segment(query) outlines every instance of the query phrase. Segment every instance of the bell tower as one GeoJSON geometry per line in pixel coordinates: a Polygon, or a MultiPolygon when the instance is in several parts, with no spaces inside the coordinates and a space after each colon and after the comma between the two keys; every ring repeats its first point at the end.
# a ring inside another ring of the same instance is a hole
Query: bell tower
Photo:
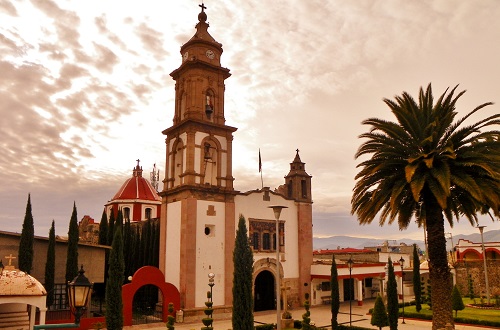
{"type": "Polygon", "coordinates": [[[233,134],[236,128],[225,125],[224,105],[225,79],[231,76],[228,69],[221,66],[222,45],[209,34],[205,4],[201,4],[195,34],[180,49],[181,65],[170,74],[175,82],[175,109],[172,126],[164,130],[166,149],[166,169],[163,190],[159,193],[162,199],[160,230],[160,269],[164,272],[167,281],[175,285],[181,293],[181,308],[190,309],[204,306],[206,299],[206,290],[201,290],[206,284],[208,273],[215,273],[215,286],[219,292],[214,298],[214,305],[226,305],[231,303],[232,272],[232,251],[234,247],[235,227],[235,211],[234,196],[238,193],[233,189],[232,162],[232,148],[233,134]]]}
{"type": "Polygon", "coordinates": [[[299,155],[299,149],[296,150],[296,155],[292,163],[290,163],[290,170],[287,176],[285,176],[286,188],[286,196],[299,202],[312,202],[311,187],[311,180],[312,176],[308,175],[305,170],[305,163],[302,162],[299,155]]]}
{"type": "Polygon", "coordinates": [[[185,189],[207,190],[212,191],[216,187],[218,192],[233,191],[232,162],[232,147],[233,133],[237,129],[225,125],[224,104],[225,79],[230,76],[229,69],[222,67],[220,61],[222,53],[222,44],[218,43],[208,32],[207,14],[205,12],[206,7],[202,3],[195,35],[181,47],[182,62],[179,68],[173,71],[170,75],[175,81],[175,112],[173,120],[173,126],[163,131],[167,137],[166,141],[167,151],[167,170],[165,182],[165,190],[172,198],[185,189]]]}

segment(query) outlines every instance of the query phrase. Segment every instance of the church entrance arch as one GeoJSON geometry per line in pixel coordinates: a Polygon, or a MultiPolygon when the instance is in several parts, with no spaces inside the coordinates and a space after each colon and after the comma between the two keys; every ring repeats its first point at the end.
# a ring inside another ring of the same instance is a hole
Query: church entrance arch
{"type": "Polygon", "coordinates": [[[254,311],[258,311],[271,310],[276,308],[275,285],[275,278],[273,274],[268,270],[264,270],[259,273],[255,278],[254,291],[254,311]]]}
{"type": "Polygon", "coordinates": [[[173,284],[166,282],[164,275],[158,268],[150,266],[144,266],[135,272],[130,283],[123,285],[122,290],[123,311],[124,321],[124,326],[128,326],[132,325],[132,315],[134,295],[142,288],[146,289],[148,292],[153,287],[158,289],[160,300],[162,307],[162,322],[167,322],[168,310],[168,304],[173,302],[174,310],[180,310],[180,294],[177,288],[173,284]]]}

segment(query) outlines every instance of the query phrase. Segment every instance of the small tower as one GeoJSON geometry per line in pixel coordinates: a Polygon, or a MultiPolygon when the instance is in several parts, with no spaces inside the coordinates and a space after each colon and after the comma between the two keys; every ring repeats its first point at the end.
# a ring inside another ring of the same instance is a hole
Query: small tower
{"type": "Polygon", "coordinates": [[[296,150],[296,155],[292,163],[290,163],[290,171],[286,177],[285,175],[286,195],[287,197],[301,202],[307,202],[312,203],[311,186],[311,180],[312,176],[308,175],[305,170],[305,163],[302,162],[299,155],[299,149],[296,150]]]}

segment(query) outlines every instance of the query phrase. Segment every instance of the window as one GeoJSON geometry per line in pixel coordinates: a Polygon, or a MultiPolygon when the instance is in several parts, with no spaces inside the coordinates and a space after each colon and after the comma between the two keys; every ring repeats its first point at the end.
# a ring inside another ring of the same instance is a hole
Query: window
{"type": "Polygon", "coordinates": [[[150,220],[151,218],[151,212],[152,214],[151,210],[152,212],[151,208],[146,208],[145,211],[145,216],[146,220],[150,220]]]}
{"type": "MultiPolygon", "coordinates": [[[[252,248],[254,252],[275,252],[277,247],[276,232],[276,220],[249,219],[249,235],[252,248]]],[[[278,238],[279,246],[281,252],[284,252],[284,233],[285,225],[284,227],[284,221],[279,223],[280,229],[280,234],[278,238]]]]}
{"type": "Polygon", "coordinates": [[[254,250],[254,251],[258,251],[260,249],[259,234],[260,233],[253,233],[252,236],[252,246],[254,250]]]}
{"type": "Polygon", "coordinates": [[[124,219],[130,219],[130,208],[126,207],[123,210],[123,215],[124,219]]]}
{"type": "Polygon", "coordinates": [[[262,248],[264,250],[269,250],[271,249],[270,238],[270,233],[263,233],[262,248]]]}
{"type": "Polygon", "coordinates": [[[331,291],[331,283],[326,281],[321,283],[321,291],[331,291]]]}

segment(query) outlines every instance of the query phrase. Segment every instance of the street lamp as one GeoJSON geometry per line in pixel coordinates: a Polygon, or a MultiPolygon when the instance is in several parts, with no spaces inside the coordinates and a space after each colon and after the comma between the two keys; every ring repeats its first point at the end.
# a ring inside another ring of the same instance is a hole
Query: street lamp
{"type": "Polygon", "coordinates": [[[350,319],[349,323],[351,327],[352,325],[352,282],[352,274],[353,262],[352,257],[351,255],[348,261],[347,260],[347,264],[349,271],[349,321],[350,319]]]}
{"type": "Polygon", "coordinates": [[[488,278],[487,265],[485,248],[484,244],[483,233],[483,229],[487,226],[477,226],[477,227],[479,230],[481,235],[482,249],[483,258],[484,266],[485,281],[487,298],[487,302],[489,305],[490,301],[490,297],[489,286],[488,278]]]}
{"type": "Polygon", "coordinates": [[[215,275],[214,273],[210,273],[208,274],[209,280],[209,284],[208,284],[210,288],[210,302],[213,302],[213,298],[212,297],[214,282],[215,275]]]}
{"type": "Polygon", "coordinates": [[[405,260],[401,255],[401,257],[399,260],[399,261],[401,268],[402,275],[401,277],[401,281],[402,299],[402,324],[405,324],[404,313],[405,306],[404,299],[404,264],[405,260]]]}
{"type": "Polygon", "coordinates": [[[80,328],[80,319],[83,311],[88,304],[89,298],[91,294],[93,285],[84,274],[83,265],[82,265],[78,275],[70,282],[68,282],[67,287],[68,300],[71,312],[75,315],[75,323],[57,324],[44,324],[34,325],[33,330],[45,329],[64,328],[80,328]]]}
{"type": "Polygon", "coordinates": [[[83,310],[87,306],[92,289],[93,285],[84,274],[85,272],[82,264],[78,275],[70,282],[68,282],[67,290],[70,308],[73,313],[75,317],[75,324],[79,324],[80,320],[83,310]]]}
{"type": "Polygon", "coordinates": [[[276,299],[277,321],[277,330],[281,330],[281,321],[280,300],[281,296],[280,291],[281,291],[280,282],[280,260],[279,231],[279,220],[282,209],[287,208],[286,206],[280,206],[274,205],[276,206],[268,206],[273,209],[273,210],[276,221],[276,279],[276,299]]]}

